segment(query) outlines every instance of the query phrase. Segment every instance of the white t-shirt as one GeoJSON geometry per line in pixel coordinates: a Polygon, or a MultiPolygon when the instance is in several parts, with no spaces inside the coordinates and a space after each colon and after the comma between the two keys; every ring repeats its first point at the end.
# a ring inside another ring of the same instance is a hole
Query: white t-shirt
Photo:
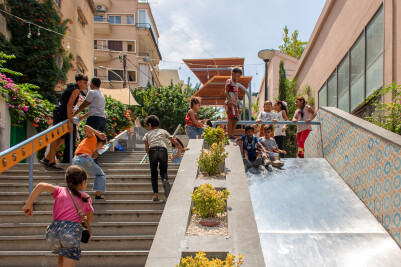
{"type": "MultiPolygon", "coordinates": [[[[286,132],[284,131],[282,131],[282,129],[284,125],[282,124],[275,124],[274,127],[274,136],[286,136],[286,132]]],[[[275,113],[276,118],[275,116],[275,120],[276,119],[279,121],[284,121],[284,119],[282,113],[284,111],[279,111],[281,112],[275,113]]]]}
{"type": "Polygon", "coordinates": [[[166,130],[162,129],[152,129],[144,135],[143,140],[144,142],[147,141],[149,145],[149,148],[154,147],[163,147],[167,149],[168,149],[168,141],[171,136],[166,130]]]}
{"type": "Polygon", "coordinates": [[[275,118],[275,113],[271,112],[267,112],[263,111],[261,112],[260,112],[258,117],[257,120],[261,119],[263,121],[273,121],[275,118]]]}
{"type": "Polygon", "coordinates": [[[94,90],[90,90],[87,95],[84,101],[88,101],[90,103],[89,108],[89,116],[96,116],[106,118],[105,109],[105,99],[103,94],[100,90],[96,89],[94,90]]]}

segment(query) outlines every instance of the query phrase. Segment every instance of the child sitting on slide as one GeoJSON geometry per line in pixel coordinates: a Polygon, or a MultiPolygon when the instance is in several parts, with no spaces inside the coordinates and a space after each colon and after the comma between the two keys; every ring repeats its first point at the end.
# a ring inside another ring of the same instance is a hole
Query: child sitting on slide
{"type": "Polygon", "coordinates": [[[286,151],[278,149],[276,142],[274,138],[271,138],[271,134],[273,133],[273,125],[269,124],[264,126],[264,134],[265,136],[259,139],[259,142],[263,145],[261,146],[262,152],[263,150],[262,155],[264,162],[265,167],[268,168],[269,164],[271,163],[273,167],[280,168],[285,164],[280,160],[278,152],[279,153],[286,154],[286,151]]]}
{"type": "Polygon", "coordinates": [[[263,161],[261,157],[262,154],[261,151],[257,150],[257,146],[262,146],[258,139],[258,138],[253,135],[254,131],[254,127],[248,124],[245,128],[245,132],[246,134],[241,137],[236,139],[234,145],[238,145],[238,141],[242,140],[243,144],[243,157],[244,155],[243,161],[245,166],[248,167],[256,166],[261,165],[263,161]]]}

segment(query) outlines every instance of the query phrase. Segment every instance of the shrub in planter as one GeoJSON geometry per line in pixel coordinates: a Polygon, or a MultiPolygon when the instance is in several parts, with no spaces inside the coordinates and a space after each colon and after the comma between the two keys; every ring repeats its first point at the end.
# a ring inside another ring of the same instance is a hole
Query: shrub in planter
{"type": "Polygon", "coordinates": [[[214,143],[217,143],[224,142],[224,144],[228,144],[228,140],[227,137],[225,137],[223,129],[219,127],[215,128],[210,127],[206,127],[204,130],[203,137],[207,145],[210,146],[214,143]]]}
{"type": "Polygon", "coordinates": [[[214,143],[210,149],[208,150],[202,149],[201,154],[198,160],[198,163],[202,171],[206,173],[209,176],[220,174],[221,170],[220,171],[220,166],[228,155],[229,154],[225,152],[224,143],[222,142],[218,143],[214,143]]]}
{"type": "Polygon", "coordinates": [[[194,203],[193,212],[199,215],[203,218],[207,218],[214,217],[218,214],[222,214],[222,213],[226,212],[226,201],[229,195],[230,194],[228,190],[219,191],[214,188],[212,184],[207,183],[199,186],[192,194],[192,199],[194,203]]]}
{"type": "Polygon", "coordinates": [[[185,258],[181,258],[181,264],[178,264],[175,266],[180,267],[207,267],[211,266],[216,267],[236,267],[241,266],[244,262],[243,258],[244,256],[240,254],[239,253],[238,260],[239,261],[235,261],[235,256],[231,254],[227,254],[227,256],[225,260],[224,261],[219,259],[213,259],[209,260],[206,256],[206,253],[199,251],[196,255],[195,257],[189,256],[185,258]]]}

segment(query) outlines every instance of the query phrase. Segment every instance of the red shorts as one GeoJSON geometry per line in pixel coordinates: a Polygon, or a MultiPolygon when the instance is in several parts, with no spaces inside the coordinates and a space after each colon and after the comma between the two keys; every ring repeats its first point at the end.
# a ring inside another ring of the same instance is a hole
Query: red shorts
{"type": "Polygon", "coordinates": [[[233,104],[230,108],[226,103],[225,108],[227,115],[227,117],[230,121],[230,119],[234,119],[239,120],[239,110],[238,106],[234,105],[233,104]]]}

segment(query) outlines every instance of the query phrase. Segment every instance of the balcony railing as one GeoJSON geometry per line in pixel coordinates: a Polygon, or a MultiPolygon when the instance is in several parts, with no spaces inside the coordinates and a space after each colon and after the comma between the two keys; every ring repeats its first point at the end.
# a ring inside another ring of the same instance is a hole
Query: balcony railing
{"type": "Polygon", "coordinates": [[[158,46],[158,42],[156,36],[156,35],[151,24],[149,23],[137,23],[137,28],[140,28],[149,29],[153,40],[158,54],[160,59],[162,59],[162,57],[158,46]]]}
{"type": "Polygon", "coordinates": [[[100,18],[95,16],[94,18],[94,22],[103,23],[109,23],[109,19],[107,18],[100,18]]]}

